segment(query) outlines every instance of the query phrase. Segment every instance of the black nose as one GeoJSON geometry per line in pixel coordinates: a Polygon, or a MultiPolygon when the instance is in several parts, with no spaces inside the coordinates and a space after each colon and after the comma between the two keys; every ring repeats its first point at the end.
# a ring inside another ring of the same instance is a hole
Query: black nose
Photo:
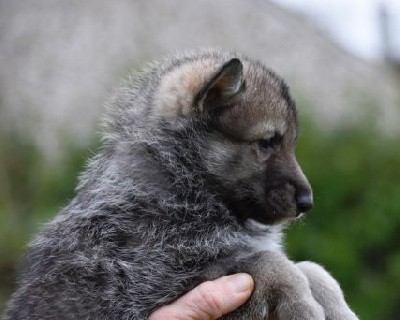
{"type": "Polygon", "coordinates": [[[298,214],[303,213],[310,210],[313,206],[313,202],[312,195],[311,193],[307,193],[305,194],[299,194],[296,199],[297,203],[298,214]]]}

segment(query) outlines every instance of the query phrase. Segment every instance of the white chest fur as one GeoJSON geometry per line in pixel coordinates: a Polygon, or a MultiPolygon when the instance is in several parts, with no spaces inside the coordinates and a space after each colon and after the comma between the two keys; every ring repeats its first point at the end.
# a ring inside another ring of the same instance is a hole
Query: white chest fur
{"type": "Polygon", "coordinates": [[[249,241],[251,246],[257,251],[269,251],[282,252],[282,225],[278,225],[268,226],[262,224],[251,219],[248,219],[245,224],[246,228],[250,231],[252,235],[249,241]]]}

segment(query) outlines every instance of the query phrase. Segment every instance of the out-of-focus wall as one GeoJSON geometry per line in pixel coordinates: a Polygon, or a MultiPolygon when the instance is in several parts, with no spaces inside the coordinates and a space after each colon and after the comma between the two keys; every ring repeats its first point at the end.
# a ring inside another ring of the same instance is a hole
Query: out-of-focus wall
{"type": "Polygon", "coordinates": [[[172,51],[205,47],[214,47],[237,50],[264,61],[287,79],[299,98],[305,100],[309,104],[311,112],[324,126],[358,118],[357,108],[366,104],[364,100],[372,101],[382,127],[395,127],[399,118],[393,106],[398,98],[397,91],[391,76],[383,67],[360,60],[341,49],[302,16],[264,0],[243,1],[239,0],[208,0],[192,1],[172,0],[168,1],[156,0],[85,1],[21,0],[0,2],[0,119],[2,128],[17,128],[32,135],[49,156],[59,149],[61,138],[72,135],[72,139],[85,142],[92,132],[102,110],[102,106],[121,76],[127,74],[128,68],[139,69],[143,64],[172,51]]]}

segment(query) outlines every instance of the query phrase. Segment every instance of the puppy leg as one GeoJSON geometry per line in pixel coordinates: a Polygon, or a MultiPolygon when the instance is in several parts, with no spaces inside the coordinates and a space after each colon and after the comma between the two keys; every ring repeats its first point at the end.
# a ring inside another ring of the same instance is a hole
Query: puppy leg
{"type": "Polygon", "coordinates": [[[244,259],[231,258],[225,261],[216,268],[225,268],[225,273],[247,272],[252,276],[255,282],[255,290],[249,301],[236,311],[222,318],[222,319],[239,320],[237,319],[255,320],[268,319],[274,315],[280,320],[324,320],[325,318],[322,307],[318,304],[312,295],[307,278],[294,263],[289,260],[281,253],[264,251],[260,253],[255,254],[244,259]]]}
{"type": "Polygon", "coordinates": [[[315,263],[306,261],[295,264],[308,279],[312,293],[315,299],[324,309],[327,320],[357,320],[357,317],[348,306],[344,298],[343,294],[339,285],[335,279],[322,267],[315,263]]]}

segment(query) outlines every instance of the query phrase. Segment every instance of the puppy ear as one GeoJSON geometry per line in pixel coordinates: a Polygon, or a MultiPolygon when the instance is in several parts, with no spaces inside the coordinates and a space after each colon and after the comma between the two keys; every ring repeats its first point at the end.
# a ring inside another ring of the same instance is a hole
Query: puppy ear
{"type": "Polygon", "coordinates": [[[229,103],[233,97],[237,95],[241,88],[243,79],[243,66],[240,60],[236,58],[233,58],[221,66],[221,67],[201,89],[195,99],[195,104],[199,109],[201,111],[211,111],[224,106],[229,103]]]}

